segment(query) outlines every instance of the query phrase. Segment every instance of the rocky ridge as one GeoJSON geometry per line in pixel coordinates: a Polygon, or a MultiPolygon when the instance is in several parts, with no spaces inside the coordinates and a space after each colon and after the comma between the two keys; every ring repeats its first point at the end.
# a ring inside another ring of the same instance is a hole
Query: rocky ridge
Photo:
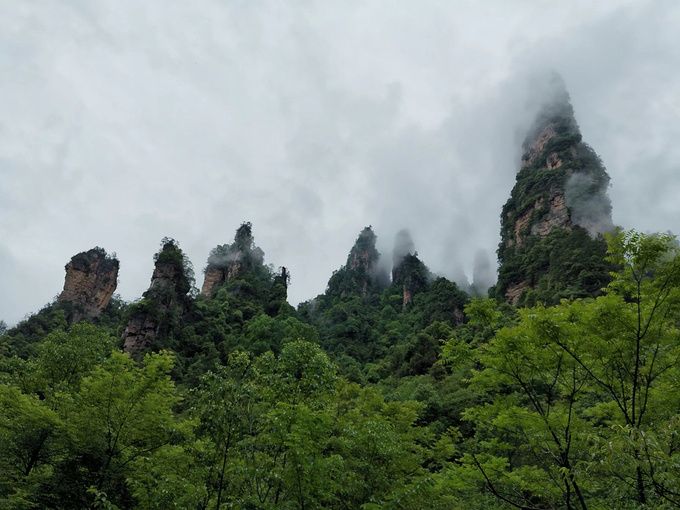
{"type": "Polygon", "coordinates": [[[415,295],[426,290],[428,281],[431,275],[423,262],[419,260],[415,246],[407,230],[402,230],[397,233],[393,251],[392,274],[392,284],[402,286],[403,292],[402,308],[405,308],[412,303],[415,295]]]}

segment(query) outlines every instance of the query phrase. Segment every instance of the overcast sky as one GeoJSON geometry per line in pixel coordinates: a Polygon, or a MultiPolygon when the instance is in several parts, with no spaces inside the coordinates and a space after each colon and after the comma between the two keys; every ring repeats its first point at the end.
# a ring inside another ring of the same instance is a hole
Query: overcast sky
{"type": "Polygon", "coordinates": [[[175,237],[195,265],[198,287],[210,248],[231,241],[240,222],[251,221],[256,242],[266,253],[266,262],[291,269],[290,299],[294,304],[323,292],[330,274],[344,263],[348,252],[363,226],[372,224],[387,258],[397,230],[408,227],[422,260],[434,271],[452,277],[471,272],[475,254],[482,248],[495,260],[501,207],[510,193],[519,164],[519,147],[530,117],[530,77],[544,69],[556,69],[565,80],[585,140],[600,154],[611,176],[614,222],[630,229],[680,231],[680,2],[603,0],[390,1],[178,0],[0,0],[0,318],[11,324],[48,303],[63,288],[64,266],[72,255],[97,245],[116,252],[121,262],[118,291],[125,300],[135,300],[147,288],[161,237],[175,237]]]}

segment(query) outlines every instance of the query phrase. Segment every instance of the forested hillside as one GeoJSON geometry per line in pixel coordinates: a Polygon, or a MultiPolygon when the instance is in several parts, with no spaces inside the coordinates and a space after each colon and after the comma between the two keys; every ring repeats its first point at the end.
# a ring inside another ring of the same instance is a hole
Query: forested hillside
{"type": "Polygon", "coordinates": [[[379,254],[372,226],[361,230],[343,265],[331,275],[324,293],[293,308],[286,299],[291,276],[287,268],[268,265],[250,223],[242,223],[230,241],[215,247],[208,256],[199,293],[192,265],[175,239],[162,239],[148,289],[136,302],[126,303],[114,295],[119,266],[116,256],[98,248],[77,255],[67,264],[64,291],[50,304],[12,328],[0,330],[0,509],[414,509],[657,509],[680,508],[680,247],[672,234],[644,234],[612,228],[606,188],[609,179],[595,152],[582,142],[568,98],[558,82],[553,102],[547,103],[527,138],[523,167],[502,216],[499,281],[484,298],[435,273],[418,254],[407,231],[399,231],[390,256],[379,254]]]}

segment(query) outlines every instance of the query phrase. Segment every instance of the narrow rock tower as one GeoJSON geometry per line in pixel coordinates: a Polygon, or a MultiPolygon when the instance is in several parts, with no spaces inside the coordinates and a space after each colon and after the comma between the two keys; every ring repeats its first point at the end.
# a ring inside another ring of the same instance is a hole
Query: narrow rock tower
{"type": "MultiPolygon", "coordinates": [[[[237,230],[232,244],[219,245],[212,250],[209,256],[205,272],[204,282],[202,287],[201,294],[210,298],[223,283],[236,278],[246,272],[255,270],[264,264],[264,252],[254,244],[254,239],[252,233],[252,223],[244,222],[237,230]]],[[[286,275],[285,282],[288,279],[286,275]]]]}
{"type": "Polygon", "coordinates": [[[387,273],[383,273],[379,267],[380,254],[376,248],[376,242],[377,238],[370,225],[363,229],[349,253],[345,266],[335,272],[329,281],[326,294],[342,297],[357,295],[363,298],[386,287],[389,280],[387,273]]]}
{"type": "Polygon", "coordinates": [[[73,308],[68,317],[69,324],[79,322],[83,317],[93,318],[98,317],[108,304],[117,286],[117,279],[119,267],[119,261],[113,256],[109,256],[104,249],[97,247],[86,252],[82,252],[72,257],[71,261],[65,266],[66,273],[63,292],[58,296],[58,302],[72,304],[73,308]]]}
{"type": "Polygon", "coordinates": [[[610,200],[606,194],[610,179],[599,157],[582,139],[564,83],[558,75],[551,75],[537,118],[524,140],[521,166],[515,185],[501,215],[501,240],[498,250],[499,264],[499,276],[495,291],[496,297],[507,301],[514,305],[532,305],[539,301],[548,304],[557,303],[559,299],[592,296],[597,295],[608,281],[610,268],[604,260],[607,246],[601,234],[613,229],[610,200]]]}
{"type": "Polygon", "coordinates": [[[396,236],[393,252],[392,283],[403,287],[403,298],[402,307],[405,309],[408,305],[412,303],[415,295],[426,290],[428,281],[431,277],[429,271],[424,264],[418,257],[414,244],[407,230],[400,230],[396,236]]]}
{"type": "Polygon", "coordinates": [[[189,299],[188,294],[192,287],[193,273],[190,263],[176,242],[169,238],[164,238],[161,243],[162,247],[154,257],[155,265],[149,288],[143,295],[143,299],[131,306],[127,323],[122,333],[123,348],[126,353],[135,354],[150,348],[172,348],[179,330],[182,316],[188,307],[189,299]]]}

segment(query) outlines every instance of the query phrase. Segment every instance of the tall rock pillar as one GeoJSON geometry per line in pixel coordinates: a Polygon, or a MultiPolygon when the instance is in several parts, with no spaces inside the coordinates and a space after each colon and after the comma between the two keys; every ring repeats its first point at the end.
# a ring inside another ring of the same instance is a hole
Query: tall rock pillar
{"type": "Polygon", "coordinates": [[[533,304],[538,301],[551,304],[562,298],[595,296],[607,282],[610,269],[604,259],[607,246],[601,234],[613,229],[610,200],[606,194],[610,179],[599,157],[582,139],[567,92],[560,77],[554,74],[549,81],[546,94],[535,121],[522,146],[524,152],[515,185],[501,215],[501,240],[498,251],[500,265],[498,282],[495,288],[496,297],[516,305],[533,304]]]}
{"type": "Polygon", "coordinates": [[[114,257],[108,255],[104,249],[97,247],[86,252],[82,252],[72,257],[71,261],[65,266],[66,274],[64,288],[56,301],[74,304],[73,309],[68,317],[69,324],[79,322],[83,317],[93,318],[98,317],[108,304],[117,286],[117,281],[119,266],[119,261],[114,257]]]}

